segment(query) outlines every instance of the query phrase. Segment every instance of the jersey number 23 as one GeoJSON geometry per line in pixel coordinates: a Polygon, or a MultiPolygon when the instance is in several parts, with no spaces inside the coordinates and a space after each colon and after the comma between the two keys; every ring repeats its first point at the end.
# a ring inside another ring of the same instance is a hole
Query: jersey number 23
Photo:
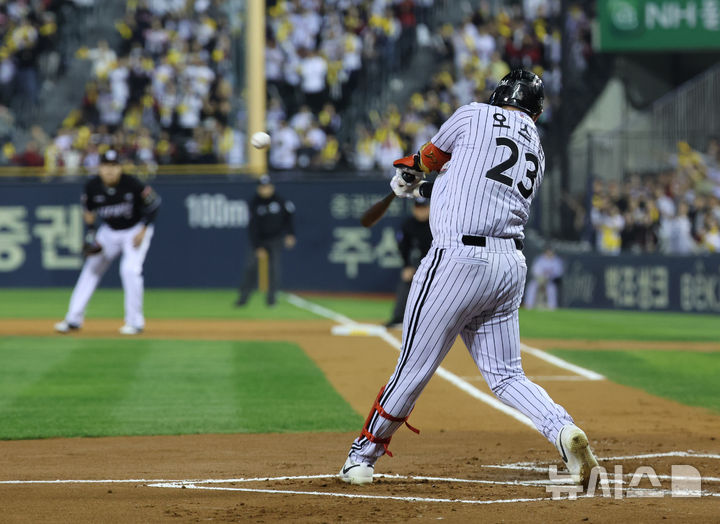
{"type": "MultiPolygon", "coordinates": [[[[498,147],[509,147],[511,154],[508,159],[493,167],[486,172],[485,176],[490,179],[511,187],[513,186],[513,179],[503,173],[511,168],[517,163],[519,156],[519,150],[518,146],[511,138],[505,137],[496,137],[496,143],[498,147]]],[[[530,182],[528,189],[522,181],[517,182],[518,191],[525,199],[529,198],[532,192],[539,166],[538,158],[533,153],[525,153],[525,160],[532,164],[532,169],[528,169],[525,173],[530,182]]]]}

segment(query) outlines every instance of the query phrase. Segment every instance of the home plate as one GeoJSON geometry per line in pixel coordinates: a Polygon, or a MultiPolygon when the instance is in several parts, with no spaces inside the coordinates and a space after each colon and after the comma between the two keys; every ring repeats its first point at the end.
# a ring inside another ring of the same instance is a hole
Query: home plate
{"type": "Polygon", "coordinates": [[[331,328],[331,334],[339,336],[380,336],[387,331],[385,327],[375,324],[345,324],[343,325],[336,325],[331,328]]]}

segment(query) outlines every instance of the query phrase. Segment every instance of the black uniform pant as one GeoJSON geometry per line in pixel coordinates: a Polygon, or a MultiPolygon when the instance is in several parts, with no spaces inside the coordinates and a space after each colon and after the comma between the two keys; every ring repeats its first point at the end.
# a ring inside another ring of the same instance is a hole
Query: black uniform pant
{"type": "Polygon", "coordinates": [[[406,282],[401,279],[397,286],[396,295],[396,300],[395,305],[391,319],[389,323],[392,324],[401,324],[403,321],[404,314],[411,286],[413,280],[406,282]]]}
{"type": "MultiPolygon", "coordinates": [[[[266,248],[268,259],[268,284],[267,303],[271,305],[275,303],[280,277],[280,261],[283,244],[283,238],[279,238],[266,241],[258,247],[266,248]]],[[[239,303],[245,303],[257,285],[258,277],[258,257],[256,253],[256,248],[250,247],[246,259],[243,277],[240,288],[240,294],[239,303]]]]}

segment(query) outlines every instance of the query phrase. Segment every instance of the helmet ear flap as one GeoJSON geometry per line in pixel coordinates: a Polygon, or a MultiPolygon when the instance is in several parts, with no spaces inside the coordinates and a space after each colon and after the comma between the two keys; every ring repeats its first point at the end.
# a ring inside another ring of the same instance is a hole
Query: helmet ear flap
{"type": "Polygon", "coordinates": [[[491,105],[496,105],[497,91],[497,87],[492,93],[489,99],[488,104],[491,105]]]}

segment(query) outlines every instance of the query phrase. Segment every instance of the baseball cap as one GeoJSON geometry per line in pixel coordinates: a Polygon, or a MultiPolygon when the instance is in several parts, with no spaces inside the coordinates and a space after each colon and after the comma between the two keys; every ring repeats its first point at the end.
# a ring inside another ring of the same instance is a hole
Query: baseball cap
{"type": "Polygon", "coordinates": [[[414,201],[414,205],[419,207],[420,206],[427,206],[430,204],[429,199],[422,197],[416,197],[414,201]]]}
{"type": "Polygon", "coordinates": [[[268,185],[272,183],[271,179],[269,175],[265,174],[266,175],[262,175],[258,180],[258,184],[261,185],[268,185]]]}
{"type": "Polygon", "coordinates": [[[113,149],[109,149],[103,154],[101,159],[101,163],[110,164],[119,164],[119,155],[117,151],[113,149]]]}

